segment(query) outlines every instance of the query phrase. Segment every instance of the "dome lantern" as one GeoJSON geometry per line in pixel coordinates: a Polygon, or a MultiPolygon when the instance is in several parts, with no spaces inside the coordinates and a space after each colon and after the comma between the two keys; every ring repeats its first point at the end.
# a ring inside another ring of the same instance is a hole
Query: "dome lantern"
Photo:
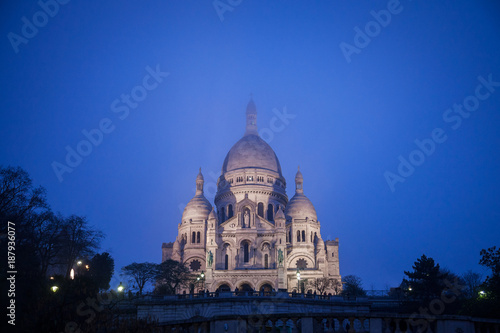
{"type": "Polygon", "coordinates": [[[296,188],[296,193],[303,193],[303,178],[302,174],[300,170],[300,166],[299,165],[298,170],[295,178],[296,188]]]}
{"type": "Polygon", "coordinates": [[[202,195],[203,193],[204,178],[201,172],[201,168],[200,166],[199,173],[196,179],[196,195],[202,195]]]}
{"type": "Polygon", "coordinates": [[[255,104],[252,98],[251,98],[247,106],[246,113],[246,129],[245,136],[248,135],[257,135],[258,137],[257,124],[257,112],[255,104]]]}

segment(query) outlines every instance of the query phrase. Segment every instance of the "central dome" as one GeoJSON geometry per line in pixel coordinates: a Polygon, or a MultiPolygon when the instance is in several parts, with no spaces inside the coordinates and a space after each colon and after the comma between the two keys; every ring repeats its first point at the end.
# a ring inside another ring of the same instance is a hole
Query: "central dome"
{"type": "Polygon", "coordinates": [[[230,171],[247,168],[257,168],[277,172],[281,178],[282,176],[281,168],[277,157],[272,148],[261,138],[259,136],[257,129],[257,113],[256,106],[251,98],[247,106],[246,113],[246,131],[244,136],[231,148],[226,157],[223,164],[222,171],[223,174],[230,171]]]}
{"type": "Polygon", "coordinates": [[[222,169],[223,174],[229,171],[246,168],[259,168],[273,171],[282,176],[280,164],[276,155],[272,148],[261,138],[256,134],[247,134],[237,142],[229,151],[224,161],[222,169]]]}

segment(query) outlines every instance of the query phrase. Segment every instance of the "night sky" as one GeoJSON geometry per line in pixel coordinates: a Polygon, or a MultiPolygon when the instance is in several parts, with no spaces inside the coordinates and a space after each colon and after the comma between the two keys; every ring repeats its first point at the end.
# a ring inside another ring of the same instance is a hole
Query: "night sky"
{"type": "Polygon", "coordinates": [[[116,270],[132,262],[161,262],[161,243],[175,240],[184,205],[194,196],[196,175],[200,166],[205,177],[205,195],[213,203],[216,180],[227,152],[245,131],[245,109],[252,93],[258,112],[258,126],[280,160],[290,199],[294,193],[294,177],[299,164],[304,177],[304,192],[316,207],[324,240],[340,238],[340,273],[360,275],[367,290],[399,285],[404,273],[422,253],[434,258],[441,265],[460,275],[469,269],[487,275],[487,271],[478,265],[480,249],[500,244],[500,6],[495,0],[402,1],[283,1],[226,1],[165,0],[161,1],[64,1],[56,7],[53,0],[42,0],[50,15],[44,14],[38,1],[10,1],[0,4],[1,70],[0,165],[22,166],[48,193],[48,200],[55,212],[84,215],[107,235],[101,247],[115,258],[116,270]],[[87,156],[66,158],[78,150],[87,156]]]}

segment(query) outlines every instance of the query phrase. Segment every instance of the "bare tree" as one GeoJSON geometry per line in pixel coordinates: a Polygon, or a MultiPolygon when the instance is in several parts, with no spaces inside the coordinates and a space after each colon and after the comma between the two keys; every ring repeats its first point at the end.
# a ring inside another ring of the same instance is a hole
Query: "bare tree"
{"type": "Polygon", "coordinates": [[[483,282],[482,275],[471,270],[469,270],[463,274],[461,278],[462,279],[464,284],[464,288],[462,291],[465,297],[469,299],[477,297],[480,287],[483,282]]]}
{"type": "Polygon", "coordinates": [[[310,286],[316,290],[319,294],[323,294],[329,287],[333,280],[327,277],[320,277],[322,278],[317,278],[313,280],[310,281],[310,286]]]}
{"type": "Polygon", "coordinates": [[[142,263],[137,263],[135,262],[122,268],[121,276],[128,278],[128,281],[134,283],[136,285],[140,295],[142,295],[143,290],[146,285],[154,281],[158,275],[159,271],[159,266],[160,265],[148,262],[142,263]]]}
{"type": "Polygon", "coordinates": [[[335,295],[340,293],[342,289],[341,287],[342,285],[339,280],[333,278],[325,277],[320,277],[322,278],[317,278],[309,281],[309,286],[314,289],[320,294],[322,294],[331,290],[332,290],[335,295]]]}
{"type": "Polygon", "coordinates": [[[334,295],[339,295],[342,291],[342,285],[341,281],[337,279],[333,279],[333,280],[330,286],[334,293],[334,295]]]}
{"type": "Polygon", "coordinates": [[[39,258],[40,262],[40,273],[43,278],[46,274],[48,269],[51,265],[56,264],[56,260],[62,249],[61,235],[61,231],[64,221],[62,216],[57,216],[50,211],[48,210],[41,213],[32,214],[31,221],[33,242],[35,251],[39,258]]]}
{"type": "Polygon", "coordinates": [[[60,254],[60,263],[65,266],[65,276],[69,276],[71,269],[74,265],[77,259],[83,257],[91,257],[99,247],[100,241],[104,237],[101,231],[93,229],[88,223],[84,217],[72,215],[64,220],[61,233],[63,249],[60,254]]]}
{"type": "MultiPolygon", "coordinates": [[[[8,220],[16,223],[16,229],[18,233],[24,233],[27,226],[28,217],[38,209],[42,209],[47,207],[44,187],[34,187],[28,173],[19,167],[8,167],[4,168],[0,167],[0,233],[6,233],[7,225],[8,220]]],[[[23,237],[19,237],[19,242],[23,241],[23,237]]]]}

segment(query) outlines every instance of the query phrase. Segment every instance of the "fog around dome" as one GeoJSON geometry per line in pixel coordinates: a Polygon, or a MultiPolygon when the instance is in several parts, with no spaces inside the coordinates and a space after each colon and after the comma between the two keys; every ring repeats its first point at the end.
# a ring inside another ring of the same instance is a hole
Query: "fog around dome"
{"type": "Polygon", "coordinates": [[[251,134],[250,135],[246,135],[242,138],[231,148],[226,157],[223,164],[222,171],[223,174],[229,171],[245,168],[258,168],[270,170],[276,172],[282,177],[281,167],[278,159],[272,148],[261,138],[257,135],[251,134]]]}

